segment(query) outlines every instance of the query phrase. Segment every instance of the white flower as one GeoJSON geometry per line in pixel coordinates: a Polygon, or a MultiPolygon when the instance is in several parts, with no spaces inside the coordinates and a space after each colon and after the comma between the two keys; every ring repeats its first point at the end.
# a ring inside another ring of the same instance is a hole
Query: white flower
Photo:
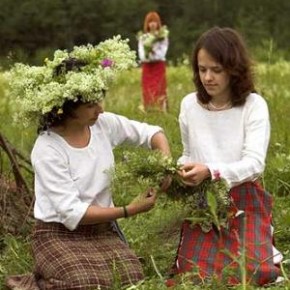
{"type": "Polygon", "coordinates": [[[31,122],[35,122],[39,116],[49,112],[54,108],[61,108],[63,104],[66,100],[76,100],[79,95],[84,102],[96,102],[101,101],[104,96],[104,91],[108,90],[111,83],[115,80],[118,73],[131,67],[136,66],[136,52],[130,50],[127,39],[123,40],[120,36],[116,36],[105,41],[96,46],[89,44],[85,46],[76,46],[70,53],[66,50],[56,50],[52,60],[46,59],[44,65],[39,67],[20,64],[16,64],[5,76],[10,86],[10,91],[11,99],[15,100],[18,109],[15,113],[15,120],[27,125],[31,122]],[[55,77],[55,69],[65,60],[71,58],[75,58],[86,63],[79,71],[70,71],[60,77],[55,77]]]}
{"type": "Polygon", "coordinates": [[[149,54],[152,52],[153,46],[156,42],[160,41],[168,37],[169,33],[169,31],[166,25],[162,25],[161,28],[154,33],[150,33],[150,32],[147,33],[139,32],[136,38],[141,40],[143,44],[146,58],[148,58],[149,54]]]}

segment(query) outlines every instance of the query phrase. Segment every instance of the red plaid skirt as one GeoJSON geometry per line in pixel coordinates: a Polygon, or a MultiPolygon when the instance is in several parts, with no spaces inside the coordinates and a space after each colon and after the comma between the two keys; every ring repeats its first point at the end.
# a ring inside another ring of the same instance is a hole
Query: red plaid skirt
{"type": "Polygon", "coordinates": [[[275,281],[280,274],[280,270],[278,266],[274,264],[273,257],[273,239],[271,228],[272,196],[257,183],[248,182],[231,189],[230,194],[236,207],[245,212],[230,221],[228,229],[223,228],[220,232],[213,230],[205,234],[199,226],[191,226],[189,222],[185,221],[182,226],[180,243],[178,248],[176,260],[173,269],[174,274],[189,272],[195,273],[203,279],[209,277],[216,277],[219,279],[226,279],[227,283],[232,284],[237,284],[241,282],[241,266],[238,262],[244,257],[246,262],[247,283],[262,285],[275,281]]]}
{"type": "Polygon", "coordinates": [[[167,85],[166,80],[166,63],[163,61],[156,61],[158,62],[142,63],[142,86],[143,100],[143,104],[145,108],[151,106],[157,106],[162,107],[167,100],[167,96],[166,89],[167,85]]]}

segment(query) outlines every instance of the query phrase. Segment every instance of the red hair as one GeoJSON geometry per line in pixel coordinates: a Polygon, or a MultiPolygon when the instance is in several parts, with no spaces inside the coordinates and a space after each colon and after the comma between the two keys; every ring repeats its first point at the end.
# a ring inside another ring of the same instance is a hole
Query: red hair
{"type": "Polygon", "coordinates": [[[152,12],[147,13],[146,17],[145,15],[144,25],[143,29],[145,33],[149,32],[149,23],[154,21],[155,23],[156,21],[158,28],[157,27],[158,31],[161,27],[162,26],[160,17],[158,13],[154,11],[150,11],[152,12]]]}

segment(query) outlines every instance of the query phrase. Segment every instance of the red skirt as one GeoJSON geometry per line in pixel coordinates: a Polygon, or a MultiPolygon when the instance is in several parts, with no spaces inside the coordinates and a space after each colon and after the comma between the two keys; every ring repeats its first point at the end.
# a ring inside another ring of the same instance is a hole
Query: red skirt
{"type": "Polygon", "coordinates": [[[167,85],[166,78],[166,63],[163,61],[156,61],[158,62],[142,63],[142,84],[143,104],[145,108],[153,106],[157,106],[161,108],[166,104],[167,100],[167,96],[166,89],[167,85]]]}
{"type": "Polygon", "coordinates": [[[191,226],[189,221],[184,221],[181,231],[181,238],[177,253],[176,260],[173,269],[173,274],[178,274],[188,272],[195,273],[197,277],[204,278],[216,277],[219,279],[225,279],[230,284],[237,284],[241,282],[241,266],[238,262],[244,257],[246,266],[246,281],[251,284],[262,285],[275,281],[280,274],[280,270],[278,266],[274,264],[273,257],[273,239],[271,228],[272,196],[257,183],[248,182],[231,189],[230,193],[234,203],[238,209],[244,211],[244,214],[238,216],[230,221],[228,229],[223,228],[220,232],[213,230],[205,234],[199,226],[191,226]]]}

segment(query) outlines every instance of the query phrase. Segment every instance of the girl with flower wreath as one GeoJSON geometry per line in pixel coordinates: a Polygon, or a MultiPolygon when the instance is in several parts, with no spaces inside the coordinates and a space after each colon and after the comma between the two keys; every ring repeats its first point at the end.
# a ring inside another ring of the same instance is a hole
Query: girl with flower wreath
{"type": "Polygon", "coordinates": [[[161,24],[161,20],[159,14],[154,11],[148,13],[145,17],[143,28],[143,31],[138,33],[138,53],[142,68],[142,91],[143,105],[144,109],[156,107],[162,111],[166,112],[168,108],[166,73],[166,56],[169,44],[168,37],[169,32],[166,26],[161,24]]]}
{"type": "Polygon", "coordinates": [[[11,90],[20,106],[20,118],[28,123],[39,119],[38,136],[31,154],[32,163],[35,173],[35,197],[34,214],[36,222],[32,238],[32,248],[35,265],[33,274],[11,276],[5,281],[9,289],[25,289],[29,290],[46,289],[62,290],[67,289],[111,289],[117,282],[120,287],[135,284],[144,278],[141,265],[137,257],[129,247],[116,222],[120,218],[126,218],[150,210],[154,205],[156,198],[156,192],[150,189],[141,194],[139,198],[124,206],[114,206],[110,183],[114,161],[113,148],[124,143],[160,150],[165,155],[169,155],[170,151],[166,137],[160,127],[138,122],[119,115],[103,111],[102,102],[111,82],[117,73],[135,64],[135,53],[131,51],[125,40],[116,37],[105,41],[96,46],[87,46],[75,47],[72,52],[56,51],[52,61],[47,61],[43,67],[34,67],[18,64],[8,74],[11,90]]]}
{"type": "MultiPolygon", "coordinates": [[[[238,32],[230,28],[224,28],[214,27],[203,34],[197,42],[193,52],[192,63],[196,91],[185,96],[181,103],[179,121],[183,146],[183,153],[179,160],[181,166],[180,175],[186,185],[191,186],[196,186],[209,179],[215,182],[225,182],[229,190],[229,197],[234,205],[229,209],[228,220],[228,225],[220,228],[213,227],[208,231],[203,231],[201,226],[184,221],[181,230],[181,237],[175,262],[172,271],[173,275],[191,272],[193,281],[200,281],[215,277],[229,284],[247,283],[262,285],[276,281],[280,273],[279,264],[282,259],[282,255],[273,245],[273,229],[271,224],[272,210],[272,197],[263,187],[258,180],[264,169],[270,134],[270,128],[268,107],[264,98],[255,92],[250,60],[243,40],[238,32]]],[[[168,285],[173,285],[176,281],[168,279],[168,285]]]]}

